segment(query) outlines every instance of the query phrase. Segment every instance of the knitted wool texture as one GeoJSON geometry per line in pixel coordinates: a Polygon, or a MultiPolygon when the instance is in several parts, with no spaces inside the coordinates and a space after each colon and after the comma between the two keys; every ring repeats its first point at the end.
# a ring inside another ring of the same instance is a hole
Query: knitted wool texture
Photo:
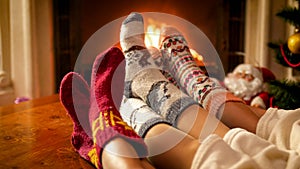
{"type": "Polygon", "coordinates": [[[118,110],[116,108],[111,95],[111,84],[113,75],[116,69],[121,62],[124,58],[123,53],[116,47],[112,47],[98,56],[94,62],[92,70],[91,85],[91,105],[89,113],[89,118],[92,130],[93,139],[97,149],[97,154],[101,155],[103,149],[108,142],[112,139],[118,137],[124,138],[126,140],[133,146],[140,157],[145,157],[147,154],[147,149],[143,139],[137,135],[135,131],[123,121],[118,110]]]}
{"type": "Polygon", "coordinates": [[[186,108],[195,103],[192,98],[183,93],[175,86],[164,77],[160,70],[164,64],[162,61],[162,57],[156,56],[161,54],[158,49],[152,48],[146,49],[143,41],[144,37],[144,24],[142,15],[138,13],[131,13],[122,23],[120,35],[122,49],[125,54],[126,64],[125,87],[124,95],[128,98],[136,97],[140,98],[145,102],[157,113],[174,126],[176,126],[178,118],[186,108]],[[140,34],[135,34],[137,29],[140,34]]]}
{"type": "Polygon", "coordinates": [[[60,100],[67,112],[67,115],[72,119],[73,125],[73,131],[71,137],[71,142],[76,152],[78,152],[81,157],[88,161],[91,161],[91,157],[88,155],[91,150],[92,152],[93,146],[93,141],[90,136],[91,136],[91,131],[89,125],[88,113],[90,104],[89,100],[90,92],[89,88],[85,80],[78,74],[74,72],[71,72],[64,76],[61,82],[60,87],[60,93],[59,91],[60,100]],[[87,126],[84,130],[83,126],[87,126]]]}
{"type": "Polygon", "coordinates": [[[223,87],[218,85],[205,74],[199,67],[196,63],[190,51],[186,40],[178,30],[172,27],[164,27],[162,30],[162,37],[161,48],[163,55],[163,62],[167,64],[168,71],[171,75],[177,82],[182,89],[197,102],[201,105],[212,114],[220,118],[219,109],[224,103],[228,101],[232,101],[243,102],[240,98],[235,97],[231,94],[223,87]]]}

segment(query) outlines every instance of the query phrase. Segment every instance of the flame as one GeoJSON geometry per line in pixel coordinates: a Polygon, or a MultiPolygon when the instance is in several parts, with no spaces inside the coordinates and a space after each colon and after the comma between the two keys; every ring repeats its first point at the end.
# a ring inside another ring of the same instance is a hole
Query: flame
{"type": "Polygon", "coordinates": [[[199,53],[192,49],[190,49],[190,51],[197,64],[200,66],[204,66],[203,57],[203,56],[199,54],[199,53]]]}
{"type": "Polygon", "coordinates": [[[190,50],[190,51],[192,55],[196,60],[203,61],[203,56],[196,52],[195,50],[191,49],[190,50]]]}
{"type": "MultiPolygon", "coordinates": [[[[146,30],[144,42],[147,48],[152,47],[150,46],[154,47],[159,48],[160,35],[161,31],[160,28],[162,27],[157,24],[153,23],[153,20],[151,24],[150,22],[146,30]]],[[[190,51],[196,62],[199,66],[203,66],[203,56],[196,52],[195,50],[191,49],[190,50],[190,51]]]]}
{"type": "Polygon", "coordinates": [[[159,48],[159,46],[160,32],[161,32],[159,27],[158,26],[154,24],[150,24],[147,28],[145,36],[145,40],[144,40],[146,47],[150,47],[152,46],[158,48],[159,48]]]}

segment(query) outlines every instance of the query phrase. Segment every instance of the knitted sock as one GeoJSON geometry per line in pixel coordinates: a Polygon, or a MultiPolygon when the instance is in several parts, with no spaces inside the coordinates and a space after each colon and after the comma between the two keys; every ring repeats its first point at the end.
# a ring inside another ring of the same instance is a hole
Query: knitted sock
{"type": "Polygon", "coordinates": [[[173,125],[176,126],[178,116],[189,106],[196,103],[192,99],[183,93],[163,76],[159,69],[162,65],[160,53],[157,49],[153,48],[149,49],[145,49],[145,46],[143,42],[144,38],[133,33],[134,31],[139,30],[139,34],[143,34],[144,26],[143,19],[141,15],[137,13],[131,13],[124,21],[121,28],[120,38],[121,40],[121,46],[125,54],[126,64],[125,87],[124,94],[126,98],[138,97],[148,104],[153,110],[159,114],[173,125]]]}
{"type": "Polygon", "coordinates": [[[120,108],[120,112],[123,119],[126,122],[137,132],[139,136],[144,137],[149,129],[155,125],[159,123],[164,123],[169,124],[168,121],[163,118],[152,110],[146,103],[141,100],[137,98],[126,98],[124,95],[120,108]]]}
{"type": "Polygon", "coordinates": [[[93,140],[88,136],[91,136],[91,132],[89,124],[88,113],[90,104],[89,99],[89,88],[85,80],[78,74],[74,72],[69,72],[62,80],[60,86],[60,93],[59,91],[60,100],[62,104],[66,110],[68,115],[72,119],[73,125],[73,132],[71,136],[71,143],[75,149],[76,153],[77,151],[81,157],[90,162],[92,157],[88,155],[93,149],[93,140]],[[84,130],[83,126],[87,126],[85,130],[84,130]]]}
{"type": "Polygon", "coordinates": [[[187,42],[180,32],[176,29],[172,27],[164,27],[161,34],[162,38],[161,48],[163,55],[163,59],[166,64],[168,68],[167,69],[170,73],[184,90],[190,96],[207,110],[211,113],[215,115],[219,118],[220,114],[217,114],[220,107],[227,101],[238,101],[242,102],[242,100],[236,97],[231,94],[224,88],[220,86],[208,77],[205,74],[199,67],[194,60],[190,52],[187,42]]]}
{"type": "MultiPolygon", "coordinates": [[[[126,67],[125,82],[130,82],[135,76],[139,72],[145,69],[159,69],[162,64],[160,55],[160,51],[155,48],[146,49],[144,42],[144,26],[143,17],[138,13],[131,13],[123,22],[121,27],[120,34],[120,44],[125,55],[126,63],[126,67]],[[131,67],[135,67],[135,69],[128,69],[129,65],[131,67]]],[[[125,92],[129,92],[126,89],[125,92]]]]}
{"type": "Polygon", "coordinates": [[[98,155],[98,159],[100,159],[103,149],[108,142],[116,137],[120,137],[124,139],[130,143],[135,149],[139,157],[145,157],[147,154],[147,149],[143,139],[140,138],[131,127],[126,124],[122,119],[119,112],[115,106],[113,99],[111,95],[111,83],[113,75],[117,67],[121,62],[124,58],[123,54],[117,47],[112,47],[97,57],[95,61],[92,69],[91,86],[91,105],[89,114],[89,118],[92,130],[93,140],[95,144],[96,148],[96,154],[98,155]]]}
{"type": "MultiPolygon", "coordinates": [[[[149,50],[146,50],[146,47],[144,43],[144,24],[143,17],[138,13],[133,12],[124,20],[121,26],[120,39],[120,43],[122,47],[123,52],[128,54],[125,55],[142,55],[143,55],[141,59],[139,60],[139,64],[143,66],[145,69],[150,68],[157,68],[164,69],[162,64],[160,51],[153,47],[149,48],[149,50]],[[133,50],[138,50],[140,51],[131,52],[129,52],[133,50]],[[151,57],[154,59],[149,59],[149,57],[151,57]]],[[[161,71],[166,78],[175,85],[177,85],[177,83],[174,79],[168,72],[161,70],[161,71]]],[[[127,76],[131,75],[135,75],[137,72],[136,70],[135,72],[131,72],[127,74],[127,76]]],[[[134,58],[129,59],[131,58],[128,56],[128,60],[130,60],[134,58]]],[[[129,76],[128,79],[132,79],[129,76]]]]}

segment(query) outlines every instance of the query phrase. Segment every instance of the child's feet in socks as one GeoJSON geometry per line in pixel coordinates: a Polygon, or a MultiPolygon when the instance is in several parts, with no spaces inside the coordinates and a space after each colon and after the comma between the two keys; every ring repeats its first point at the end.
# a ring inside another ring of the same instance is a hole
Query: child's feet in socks
{"type": "MultiPolygon", "coordinates": [[[[121,30],[120,36],[121,42],[121,47],[125,54],[126,64],[125,87],[124,95],[128,98],[135,97],[139,97],[145,102],[156,112],[172,124],[176,126],[176,121],[179,115],[189,106],[196,103],[192,99],[183,93],[175,86],[166,79],[162,74],[159,69],[162,64],[161,57],[152,56],[157,54],[157,49],[154,53],[152,48],[148,50],[143,48],[135,47],[136,46],[145,46],[143,42],[144,37],[135,35],[132,39],[129,35],[132,35],[131,31],[140,30],[144,30],[144,25],[143,20],[141,15],[137,13],[131,13],[125,20],[122,25],[121,30]],[[159,60],[154,60],[153,58],[157,58],[159,60]]],[[[144,35],[143,31],[138,33],[144,35]]]]}

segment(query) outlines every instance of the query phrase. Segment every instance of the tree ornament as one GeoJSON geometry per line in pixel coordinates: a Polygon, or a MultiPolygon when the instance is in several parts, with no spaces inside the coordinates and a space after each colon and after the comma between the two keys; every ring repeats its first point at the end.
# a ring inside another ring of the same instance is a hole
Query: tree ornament
{"type": "Polygon", "coordinates": [[[288,47],[290,51],[294,54],[300,54],[300,33],[298,30],[297,32],[288,38],[288,47]]]}

